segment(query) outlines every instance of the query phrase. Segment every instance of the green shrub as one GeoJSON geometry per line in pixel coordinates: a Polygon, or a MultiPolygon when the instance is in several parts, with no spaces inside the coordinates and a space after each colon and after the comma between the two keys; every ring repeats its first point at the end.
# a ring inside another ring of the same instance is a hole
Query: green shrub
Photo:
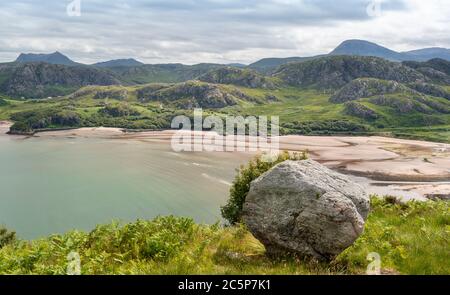
{"type": "Polygon", "coordinates": [[[235,224],[241,221],[242,210],[245,199],[249,191],[251,182],[276,165],[287,160],[303,160],[307,159],[306,153],[297,154],[299,153],[290,154],[289,152],[283,152],[277,156],[277,158],[273,161],[263,161],[262,157],[258,156],[254,159],[246,166],[241,166],[230,190],[230,197],[227,204],[221,208],[222,216],[231,224],[235,224]]]}
{"type": "Polygon", "coordinates": [[[87,236],[88,238],[84,247],[110,253],[120,253],[125,259],[146,259],[165,260],[175,255],[186,242],[190,240],[194,231],[195,225],[194,220],[187,218],[176,218],[172,216],[166,217],[159,217],[150,222],[141,220],[137,221],[136,223],[128,224],[122,227],[116,223],[108,225],[99,226],[87,236]]]}
{"type": "Polygon", "coordinates": [[[67,110],[63,110],[53,115],[51,120],[53,125],[66,126],[71,126],[75,127],[80,125],[81,121],[80,117],[76,112],[67,110]]]}
{"type": "Polygon", "coordinates": [[[55,126],[60,127],[80,127],[81,123],[81,119],[79,115],[75,112],[70,110],[65,110],[57,108],[47,108],[43,109],[38,109],[33,111],[29,111],[19,112],[12,115],[11,119],[16,122],[11,128],[11,131],[16,132],[31,132],[34,130],[50,128],[55,126]]]}
{"type": "Polygon", "coordinates": [[[139,116],[140,112],[134,108],[126,104],[121,104],[117,105],[108,105],[104,108],[99,111],[101,114],[105,114],[113,117],[134,116],[139,116]]]}
{"type": "Polygon", "coordinates": [[[30,126],[27,123],[23,122],[19,122],[21,121],[14,123],[10,128],[10,130],[14,133],[27,133],[32,132],[32,130],[30,126]]]}
{"type": "Polygon", "coordinates": [[[367,132],[371,130],[369,126],[345,120],[332,120],[330,121],[312,121],[300,122],[296,121],[282,124],[283,128],[290,130],[289,134],[290,133],[295,134],[323,134],[342,133],[363,132],[367,132]]]}
{"type": "Polygon", "coordinates": [[[7,228],[0,227],[0,249],[9,244],[10,244],[16,240],[15,232],[11,232],[6,229],[7,228]]]}

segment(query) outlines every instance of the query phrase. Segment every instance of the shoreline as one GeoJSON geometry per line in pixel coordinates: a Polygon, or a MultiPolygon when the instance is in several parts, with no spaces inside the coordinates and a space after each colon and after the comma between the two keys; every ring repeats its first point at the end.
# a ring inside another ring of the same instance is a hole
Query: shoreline
{"type": "MultiPolygon", "coordinates": [[[[425,194],[429,193],[438,194],[448,194],[449,185],[444,182],[450,182],[450,144],[375,136],[311,136],[289,135],[280,137],[280,150],[285,150],[295,152],[307,151],[311,158],[338,172],[354,177],[364,179],[373,184],[386,182],[386,186],[402,187],[394,182],[419,182],[412,188],[425,194]]],[[[82,138],[124,140],[141,144],[165,144],[170,145],[172,136],[178,130],[143,131],[129,131],[120,128],[98,127],[87,127],[85,128],[41,131],[33,136],[22,136],[28,139],[68,139],[82,138]]],[[[257,152],[246,152],[246,157],[251,158],[257,152]]],[[[4,128],[12,123],[3,121],[0,126],[4,128]]],[[[209,131],[201,131],[201,135],[207,134],[209,131]]]]}

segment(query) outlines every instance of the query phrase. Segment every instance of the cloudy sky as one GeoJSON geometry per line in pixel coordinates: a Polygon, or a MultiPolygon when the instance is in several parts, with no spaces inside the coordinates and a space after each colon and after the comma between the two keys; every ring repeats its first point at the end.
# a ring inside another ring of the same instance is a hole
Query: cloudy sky
{"type": "Polygon", "coordinates": [[[341,42],[347,39],[362,39],[369,40],[399,51],[436,46],[450,48],[450,0],[231,0],[40,0],[0,0],[0,62],[14,60],[20,52],[48,53],[58,50],[79,62],[90,63],[111,59],[133,57],[147,63],[180,62],[190,64],[201,62],[216,62],[225,63],[234,62],[249,63],[265,57],[309,56],[329,52],[341,42]],[[66,7],[73,1],[81,1],[81,16],[69,16],[66,7]]]}

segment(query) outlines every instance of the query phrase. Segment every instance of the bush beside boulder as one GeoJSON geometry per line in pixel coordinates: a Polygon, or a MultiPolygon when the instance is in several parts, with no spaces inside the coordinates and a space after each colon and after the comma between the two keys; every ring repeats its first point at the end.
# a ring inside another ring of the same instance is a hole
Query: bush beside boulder
{"type": "Polygon", "coordinates": [[[243,220],[255,237],[264,244],[269,255],[278,256],[285,254],[294,254],[305,257],[310,257],[320,260],[331,260],[353,244],[358,237],[363,233],[365,221],[369,213],[370,203],[369,197],[359,185],[354,183],[347,177],[331,170],[312,160],[286,161],[276,166],[251,183],[251,188],[245,199],[243,207],[243,220]]]}

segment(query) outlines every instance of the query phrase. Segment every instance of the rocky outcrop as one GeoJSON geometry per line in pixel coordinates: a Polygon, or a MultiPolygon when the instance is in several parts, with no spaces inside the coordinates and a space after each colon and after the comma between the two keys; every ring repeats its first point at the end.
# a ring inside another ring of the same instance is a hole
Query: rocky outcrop
{"type": "Polygon", "coordinates": [[[358,117],[367,120],[374,120],[378,118],[379,117],[377,113],[371,109],[362,104],[357,102],[352,101],[350,102],[346,102],[344,108],[344,112],[349,115],[358,117]]]}
{"type": "Polygon", "coordinates": [[[421,93],[437,97],[442,97],[450,100],[450,93],[448,92],[443,88],[437,85],[426,83],[413,83],[408,85],[411,88],[421,93]]]}
{"type": "Polygon", "coordinates": [[[183,109],[191,109],[196,107],[216,109],[236,105],[238,100],[247,97],[237,89],[230,90],[224,88],[219,85],[195,81],[189,81],[189,82],[171,85],[158,89],[158,87],[151,89],[147,87],[145,90],[139,92],[138,96],[141,101],[158,101],[171,104],[183,109]]]}
{"type": "Polygon", "coordinates": [[[128,97],[128,91],[125,89],[104,89],[106,90],[101,90],[97,91],[95,95],[94,94],[94,99],[109,99],[122,100],[126,100],[128,97]]]}
{"type": "Polygon", "coordinates": [[[450,84],[450,76],[449,76],[442,72],[429,67],[421,67],[423,68],[418,68],[417,71],[421,73],[427,77],[430,80],[435,83],[444,84],[450,84]]]}
{"type": "Polygon", "coordinates": [[[311,160],[303,161],[286,161],[276,166],[252,183],[244,205],[243,220],[255,237],[264,244],[269,255],[292,253],[321,260],[331,260],[352,244],[363,232],[370,205],[368,196],[360,186],[354,183],[347,177],[332,171],[316,162],[311,160]]]}
{"type": "Polygon", "coordinates": [[[337,89],[358,78],[373,78],[394,81],[401,83],[410,83],[427,80],[424,75],[411,68],[395,62],[391,62],[380,58],[372,57],[346,56],[334,56],[332,57],[325,57],[298,63],[292,63],[281,66],[274,75],[284,81],[289,85],[303,87],[313,87],[321,89],[337,89]]]}
{"type": "Polygon", "coordinates": [[[399,92],[411,94],[417,94],[416,92],[401,84],[397,82],[393,81],[388,81],[370,78],[363,78],[359,79],[356,79],[346,85],[334,94],[330,99],[331,102],[336,103],[341,103],[345,102],[373,96],[378,95],[383,95],[395,93],[399,92]]]}
{"type": "Polygon", "coordinates": [[[69,99],[75,99],[83,97],[90,97],[96,99],[103,99],[126,100],[128,97],[128,89],[118,86],[88,86],[80,89],[76,91],[68,96],[69,99]]]}
{"type": "Polygon", "coordinates": [[[407,66],[415,69],[424,68],[430,68],[450,76],[450,61],[439,58],[434,58],[424,62],[410,61],[406,61],[402,63],[407,66]]]}
{"type": "Polygon", "coordinates": [[[121,83],[114,76],[107,72],[95,68],[83,66],[69,66],[44,63],[19,63],[9,65],[8,69],[3,69],[2,71],[6,78],[0,87],[3,92],[11,96],[23,96],[27,98],[40,98],[50,96],[65,95],[80,87],[91,85],[112,85],[121,83]]]}
{"type": "Polygon", "coordinates": [[[210,83],[221,84],[228,84],[251,88],[256,88],[275,89],[275,83],[271,79],[260,74],[255,71],[247,69],[242,69],[230,67],[226,67],[211,71],[200,77],[199,76],[199,80],[210,83]]]}
{"type": "Polygon", "coordinates": [[[150,84],[149,84],[142,87],[137,90],[137,97],[139,101],[145,101],[152,97],[157,91],[168,88],[174,85],[174,84],[154,83],[150,84]]]}
{"type": "Polygon", "coordinates": [[[379,106],[388,106],[394,108],[400,113],[408,113],[417,112],[426,114],[430,114],[434,112],[446,113],[450,112],[449,106],[438,100],[428,97],[427,95],[439,97],[445,97],[449,95],[443,88],[433,84],[419,82],[407,84],[409,87],[394,81],[389,81],[370,78],[356,79],[346,85],[331,96],[330,102],[337,103],[345,103],[344,110],[346,114],[359,117],[368,120],[375,119],[379,117],[373,110],[356,101],[365,98],[369,98],[368,101],[379,106]]]}
{"type": "Polygon", "coordinates": [[[387,97],[382,95],[380,96],[376,96],[369,99],[369,102],[381,106],[388,106],[396,110],[400,114],[406,114],[416,112],[428,114],[434,112],[431,108],[424,104],[419,102],[414,99],[399,97],[387,97]]]}

